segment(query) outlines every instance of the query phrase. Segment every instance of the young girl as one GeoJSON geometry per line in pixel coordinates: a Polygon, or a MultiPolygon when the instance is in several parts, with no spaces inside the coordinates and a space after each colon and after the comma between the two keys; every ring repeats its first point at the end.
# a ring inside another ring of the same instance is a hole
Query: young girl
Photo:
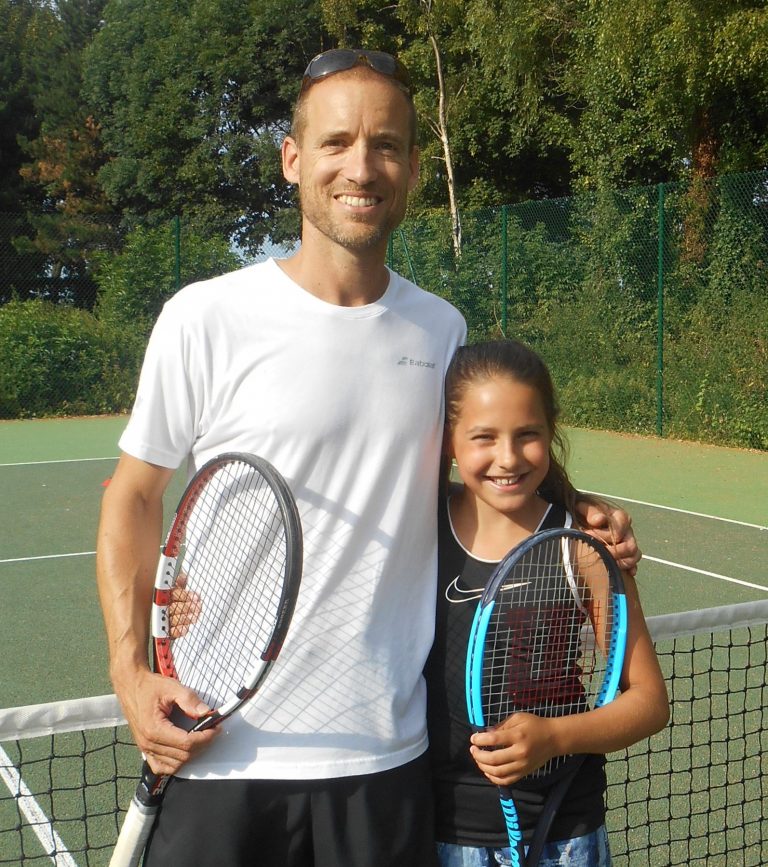
{"type": "Polygon", "coordinates": [[[544,718],[518,713],[493,731],[473,734],[467,719],[464,682],[467,641],[473,616],[484,585],[497,564],[510,549],[537,530],[578,524],[576,493],[562,465],[563,443],[556,424],[558,412],[549,372],[536,353],[515,341],[495,341],[459,348],[446,377],[446,458],[455,460],[463,485],[447,487],[441,495],[439,514],[439,582],[435,642],[427,666],[429,739],[435,791],[436,836],[441,867],[482,867],[512,863],[496,785],[509,785],[522,822],[525,842],[529,842],[548,792],[515,786],[516,782],[556,755],[589,754],[569,788],[553,824],[539,865],[603,866],[611,863],[604,823],[605,755],[651,735],[667,723],[669,711],[666,688],[643,616],[634,580],[624,573],[629,612],[628,644],[619,697],[606,707],[574,717],[544,718]]]}

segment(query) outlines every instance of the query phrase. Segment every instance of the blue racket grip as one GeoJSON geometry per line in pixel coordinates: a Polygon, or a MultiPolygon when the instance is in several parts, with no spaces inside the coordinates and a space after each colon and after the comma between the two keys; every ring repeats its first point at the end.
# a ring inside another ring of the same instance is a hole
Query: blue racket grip
{"type": "Polygon", "coordinates": [[[510,790],[505,787],[499,787],[500,800],[509,839],[511,854],[511,864],[515,867],[524,867],[526,860],[526,856],[522,831],[519,818],[510,790]]]}

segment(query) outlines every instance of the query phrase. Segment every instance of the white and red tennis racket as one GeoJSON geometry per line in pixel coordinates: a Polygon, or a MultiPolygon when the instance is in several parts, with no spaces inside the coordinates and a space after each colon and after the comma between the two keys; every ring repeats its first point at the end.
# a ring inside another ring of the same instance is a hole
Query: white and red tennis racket
{"type": "MultiPolygon", "coordinates": [[[[272,465],[259,457],[231,452],[214,458],[199,470],[183,493],[161,554],[155,583],[151,625],[156,671],[191,688],[213,711],[201,719],[191,722],[190,732],[215,727],[255,695],[280,651],[296,603],[302,571],[302,533],[296,504],[287,483],[272,465]]],[[[169,778],[153,773],[145,761],[141,779],[131,803],[110,862],[110,867],[134,867],[139,863],[169,778]]]]}

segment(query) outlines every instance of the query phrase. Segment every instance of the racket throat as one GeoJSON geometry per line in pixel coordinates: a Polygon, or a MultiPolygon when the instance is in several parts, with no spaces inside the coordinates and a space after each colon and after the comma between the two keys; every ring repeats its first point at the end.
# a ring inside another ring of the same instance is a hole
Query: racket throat
{"type": "Polygon", "coordinates": [[[154,808],[158,806],[162,799],[165,789],[170,777],[153,773],[149,767],[145,762],[145,771],[137,788],[134,798],[137,803],[142,807],[147,808],[154,808]]]}

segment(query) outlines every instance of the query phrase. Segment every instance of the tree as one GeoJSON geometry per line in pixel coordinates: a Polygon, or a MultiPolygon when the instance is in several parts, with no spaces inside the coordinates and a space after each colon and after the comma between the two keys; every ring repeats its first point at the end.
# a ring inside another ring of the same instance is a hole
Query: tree
{"type": "Polygon", "coordinates": [[[449,128],[449,116],[454,97],[460,90],[455,73],[458,67],[453,61],[452,52],[465,43],[458,35],[463,17],[461,3],[429,0],[401,0],[396,6],[388,7],[383,14],[367,0],[325,0],[322,4],[325,26],[343,45],[393,50],[407,64],[416,86],[414,99],[420,119],[432,134],[429,141],[422,135],[422,168],[427,171],[415,198],[422,205],[428,204],[432,161],[440,161],[441,167],[435,174],[440,188],[440,199],[447,199],[451,220],[451,234],[455,260],[460,259],[462,248],[461,222],[458,201],[459,194],[453,157],[452,138],[449,128]],[[451,57],[445,64],[444,55],[451,57]]]}
{"type": "Polygon", "coordinates": [[[98,124],[84,110],[81,97],[83,50],[97,29],[104,0],[61,0],[54,4],[38,2],[31,5],[24,29],[17,33],[22,78],[27,96],[25,129],[16,131],[16,141],[22,158],[15,170],[24,194],[13,205],[14,211],[24,210],[28,226],[20,225],[12,242],[16,253],[31,267],[23,286],[14,281],[13,288],[20,297],[43,297],[55,301],[66,300],[82,306],[90,306],[95,298],[95,287],[88,275],[88,253],[104,246],[112,233],[102,220],[108,206],[95,178],[101,161],[98,124]]]}
{"type": "Polygon", "coordinates": [[[25,71],[23,55],[27,32],[34,14],[33,2],[13,2],[9,0],[0,0],[0,304],[7,302],[15,294],[22,294],[26,288],[23,282],[23,271],[35,273],[41,265],[39,255],[24,256],[22,269],[19,255],[14,246],[14,238],[32,232],[22,213],[31,196],[19,172],[25,156],[18,142],[20,136],[36,135],[38,125],[25,71]]]}
{"type": "Polygon", "coordinates": [[[36,133],[38,126],[34,113],[33,103],[24,66],[24,49],[28,30],[35,11],[33,2],[13,2],[9,0],[0,0],[0,211],[18,211],[20,199],[25,195],[19,172],[24,156],[18,141],[19,136],[30,136],[36,133]]]}
{"type": "Polygon", "coordinates": [[[422,178],[412,202],[412,213],[456,202],[455,209],[491,205],[548,195],[563,195],[569,191],[570,177],[564,140],[569,124],[567,118],[572,111],[559,86],[566,57],[574,0],[553,5],[549,0],[403,0],[383,8],[369,0],[323,0],[324,24],[340,43],[395,50],[407,65],[415,83],[415,100],[422,126],[432,133],[422,134],[422,178]]]}
{"type": "Polygon", "coordinates": [[[532,199],[562,197],[571,193],[570,134],[580,109],[563,89],[563,78],[570,62],[575,26],[585,4],[583,0],[471,0],[466,5],[467,32],[474,62],[471,69],[461,72],[471,84],[474,95],[471,114],[469,151],[476,168],[478,183],[484,178],[493,191],[495,203],[510,203],[532,199]]]}
{"type": "Polygon", "coordinates": [[[431,0],[418,0],[417,7],[412,3],[404,2],[400,4],[401,15],[414,31],[425,36],[432,51],[437,100],[436,108],[423,114],[427,123],[440,145],[445,172],[445,182],[451,219],[451,235],[455,260],[459,260],[462,253],[462,229],[458,203],[457,181],[454,166],[452,140],[449,131],[449,93],[443,61],[444,44],[449,38],[445,34],[454,30],[453,25],[461,21],[460,8],[451,3],[436,4],[431,0]]]}
{"type": "Polygon", "coordinates": [[[313,55],[321,37],[316,5],[312,0],[159,0],[151,5],[138,0],[109,0],[104,11],[105,23],[89,52],[87,70],[88,91],[110,157],[99,176],[109,197],[125,213],[159,222],[179,214],[205,234],[219,233],[232,238],[242,248],[254,251],[272,230],[281,210],[290,204],[290,196],[281,178],[278,145],[288,127],[290,109],[307,57],[313,55]]]}
{"type": "Polygon", "coordinates": [[[21,170],[22,176],[43,191],[46,211],[64,214],[102,213],[106,211],[106,202],[96,180],[96,175],[102,161],[98,122],[86,111],[82,96],[84,51],[98,31],[105,0],[61,0],[53,6],[42,4],[35,14],[34,25],[26,41],[26,70],[35,113],[40,119],[39,136],[23,138],[23,145],[31,160],[21,170]]]}
{"type": "Polygon", "coordinates": [[[768,158],[768,10],[765,3],[745,0],[646,0],[629,4],[619,0],[606,0],[588,5],[578,21],[574,51],[563,83],[575,102],[583,106],[572,140],[573,168],[584,186],[666,181],[690,173],[694,179],[705,179],[724,171],[741,171],[763,166],[768,158]]]}
{"type": "MultiPolygon", "coordinates": [[[[110,326],[147,338],[164,304],[179,288],[176,277],[174,245],[170,226],[151,228],[139,227],[128,233],[123,248],[117,254],[101,254],[96,257],[96,278],[99,285],[99,298],[96,310],[99,320],[110,326]]],[[[178,278],[180,284],[187,284],[233,270],[243,264],[222,237],[207,239],[190,230],[182,233],[182,254],[178,278]]]]}

